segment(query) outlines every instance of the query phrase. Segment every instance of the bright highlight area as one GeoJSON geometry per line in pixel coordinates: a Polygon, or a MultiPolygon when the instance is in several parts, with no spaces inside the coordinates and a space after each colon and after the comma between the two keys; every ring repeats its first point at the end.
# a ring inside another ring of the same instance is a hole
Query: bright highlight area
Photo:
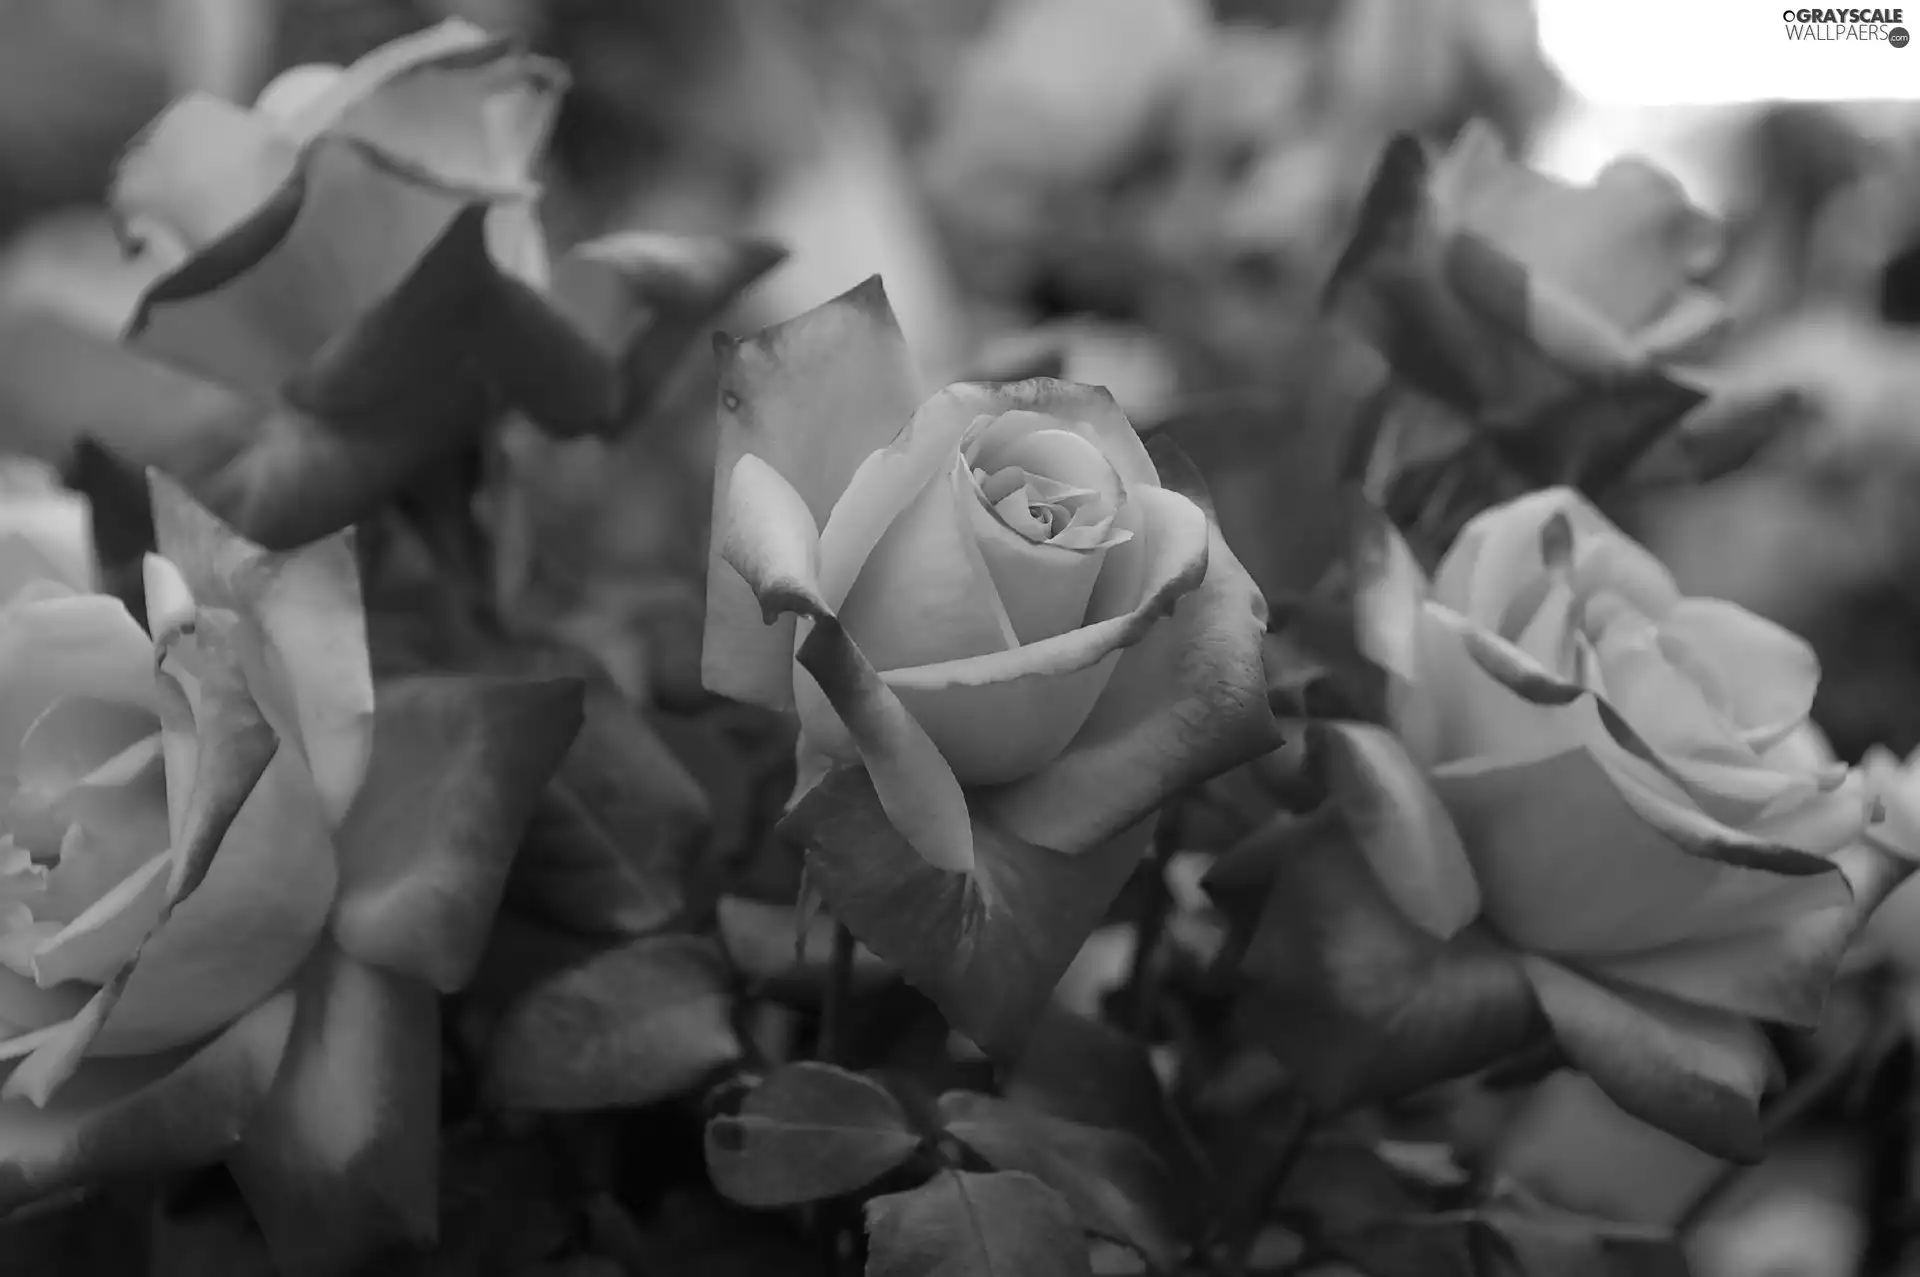
{"type": "Polygon", "coordinates": [[[1542,40],[1550,57],[1578,93],[1594,102],[1642,105],[1705,104],[1770,100],[1920,100],[1920,45],[1886,38],[1894,28],[1920,32],[1920,0],[1907,5],[1837,9],[1779,5],[1758,0],[1537,0],[1542,40]]]}

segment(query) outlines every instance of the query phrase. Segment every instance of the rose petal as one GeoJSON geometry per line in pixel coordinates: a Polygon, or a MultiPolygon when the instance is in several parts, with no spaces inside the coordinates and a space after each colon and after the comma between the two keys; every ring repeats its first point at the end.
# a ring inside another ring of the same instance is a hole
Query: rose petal
{"type": "Polygon", "coordinates": [[[382,684],[370,776],[339,832],[341,886],[331,931],[342,950],[360,961],[419,980],[448,993],[465,986],[479,960],[515,853],[539,796],[582,725],[582,691],[578,681],[445,677],[397,679],[382,684]]]}
{"type": "Polygon", "coordinates": [[[212,95],[197,93],[179,99],[151,122],[127,149],[114,174],[110,202],[117,217],[133,235],[175,263],[225,238],[283,192],[298,166],[298,147],[258,116],[212,95]]]}
{"type": "MultiPolygon", "coordinates": [[[[128,339],[139,352],[270,404],[365,318],[376,305],[400,292],[436,245],[450,238],[462,213],[476,208],[475,197],[406,178],[357,142],[322,138],[305,153],[295,174],[225,237],[150,288],[128,330],[128,339]]],[[[369,400],[386,387],[360,385],[350,392],[369,400]]]]}
{"type": "MultiPolygon", "coordinates": [[[[761,605],[737,574],[726,570],[719,557],[733,505],[727,492],[741,457],[751,452],[777,471],[800,497],[815,529],[825,525],[861,462],[900,434],[921,398],[911,357],[877,275],[820,307],[741,342],[717,345],[721,431],[717,449],[702,678],[711,691],[778,710],[792,706],[793,625],[784,619],[766,625],[761,605]]],[[[876,542],[884,522],[871,532],[876,542]]]]}
{"type": "Polygon", "coordinates": [[[1439,761],[1438,701],[1421,676],[1422,616],[1429,587],[1427,576],[1402,536],[1385,514],[1368,501],[1353,504],[1350,524],[1349,561],[1353,576],[1352,607],[1355,643],[1359,653],[1386,673],[1386,717],[1413,757],[1425,768],[1439,761]]]}
{"type": "Polygon", "coordinates": [[[797,660],[822,690],[867,768],[882,807],[909,843],[933,866],[962,872],[973,863],[972,837],[965,798],[951,769],[925,732],[875,672],[820,597],[817,583],[818,536],[805,503],[777,470],[754,453],[740,457],[726,493],[732,506],[719,549],[725,563],[744,580],[770,620],[789,613],[812,619],[813,627],[801,644],[797,660]]]}
{"type": "Polygon", "coordinates": [[[1648,618],[1658,620],[1681,598],[1668,571],[1595,509],[1584,497],[1570,488],[1552,488],[1534,492],[1479,514],[1464,527],[1434,573],[1433,600],[1506,637],[1503,625],[1510,602],[1545,571],[1541,534],[1551,520],[1564,516],[1574,533],[1574,592],[1585,597],[1602,584],[1625,596],[1648,618]]]}
{"type": "MultiPolygon", "coordinates": [[[[1209,520],[1204,579],[1157,626],[1148,622],[1144,640],[1127,649],[1085,726],[1064,753],[1039,774],[981,797],[983,817],[1029,843],[1067,853],[1083,851],[1113,836],[1184,786],[1278,746],[1278,731],[1267,703],[1261,646],[1266,624],[1266,602],[1209,520]]],[[[1158,440],[1154,455],[1167,486],[1205,497],[1190,464],[1158,440]]],[[[1133,496],[1153,501],[1152,489],[1133,496]]]]}
{"type": "Polygon", "coordinates": [[[1635,809],[1609,772],[1586,747],[1577,746],[1546,758],[1514,765],[1455,765],[1438,769],[1431,780],[1454,819],[1479,881],[1485,916],[1521,949],[1546,954],[1597,956],[1627,954],[1687,939],[1702,939],[1847,903],[1846,880],[1826,862],[1810,857],[1787,873],[1748,867],[1683,847],[1684,829],[1635,809]]]}
{"type": "Polygon", "coordinates": [[[265,1234],[278,1269],[290,1277],[346,1272],[391,1241],[429,1242],[436,1233],[440,1061],[438,1000],[431,987],[365,967],[323,944],[296,985],[298,1011],[277,1078],[227,1164],[265,1234]]]}
{"type": "Polygon", "coordinates": [[[550,131],[567,76],[560,64],[516,49],[513,42],[455,17],[383,44],[339,73],[315,77],[316,68],[296,67],[263,89],[256,110],[272,117],[286,134],[304,145],[324,133],[357,138],[452,185],[504,189],[527,184],[550,131]],[[301,83],[282,87],[280,80],[302,74],[301,83]]]}
{"type": "Polygon", "coordinates": [[[306,762],[330,823],[343,820],[364,775],[372,746],[374,699],[363,601],[351,531],[283,553],[270,553],[237,534],[156,470],[150,474],[157,542],[163,555],[180,573],[187,591],[207,604],[237,610],[254,628],[245,645],[250,691],[284,742],[289,742],[306,762]]]}
{"type": "MultiPolygon", "coordinates": [[[[1018,641],[1032,643],[1079,627],[1084,617],[1107,553],[1104,543],[1089,549],[1068,549],[1056,543],[1035,542],[1014,531],[974,493],[962,492],[959,496],[970,530],[1018,641]]],[[[1018,491],[1006,499],[1025,506],[1025,496],[1018,491]]]]}
{"type": "Polygon", "coordinates": [[[1911,870],[1889,853],[1862,844],[1839,851],[1835,859],[1850,888],[1851,899],[1768,924],[1704,940],[1685,940],[1650,951],[1582,962],[1588,972],[1611,983],[1648,989],[1691,1004],[1810,1029],[1818,1027],[1830,985],[1856,931],[1911,870]]]}
{"type": "Polygon", "coordinates": [[[1915,765],[1920,759],[1919,751],[1905,765],[1884,746],[1875,745],[1868,751],[1861,765],[1870,798],[1880,806],[1884,817],[1868,828],[1868,836],[1878,845],[1884,846],[1910,859],[1920,860],[1920,771],[1915,765]]]}
{"type": "MultiPolygon", "coordinates": [[[[973,535],[971,507],[979,506],[961,458],[949,455],[945,469],[922,488],[869,553],[856,580],[837,610],[849,633],[880,672],[1008,651],[1017,645],[1018,639],[973,535]]],[[[826,540],[822,535],[821,576],[826,576],[826,540]]]]}
{"type": "Polygon", "coordinates": [[[144,1053],[201,1037],[280,985],[299,965],[324,926],[338,881],[332,846],[317,798],[296,757],[281,753],[269,765],[228,827],[206,878],[147,942],[123,997],[93,1049],[101,1055],[144,1053]]]}
{"type": "Polygon", "coordinates": [[[1821,671],[1811,645],[1780,626],[1731,603],[1709,599],[1688,598],[1678,601],[1659,623],[1660,638],[1670,660],[1681,667],[1738,726],[1761,740],[1773,739],[1808,717],[1821,671]]]}
{"type": "Polygon", "coordinates": [[[153,661],[151,643],[122,603],[107,595],[53,595],[18,601],[0,611],[0,774],[10,774],[17,763],[19,745],[32,722],[62,695],[82,695],[138,706],[152,705],[153,661]]]}
{"type": "MultiPolygon", "coordinates": [[[[1103,580],[1089,609],[1089,623],[1076,630],[1000,652],[884,671],[886,680],[896,691],[933,692],[980,688],[1022,679],[1069,674],[1085,669],[1140,641],[1157,621],[1206,578],[1209,550],[1209,518],[1201,507],[1179,492],[1155,487],[1135,493],[1125,515],[1138,520],[1139,534],[1133,539],[1145,546],[1146,585],[1135,604],[1102,597],[1110,594],[1103,580]]],[[[1109,571],[1127,556],[1118,552],[1109,555],[1109,571]]]]}
{"type": "Polygon", "coordinates": [[[19,789],[15,799],[16,807],[23,802],[40,809],[51,805],[73,789],[86,784],[122,786],[137,777],[149,761],[157,761],[159,752],[158,721],[150,709],[83,695],[61,696],[36,718],[21,741],[15,775],[19,789]]]}
{"type": "Polygon", "coordinates": [[[1777,1068],[1765,1039],[1749,1020],[1728,1013],[1700,1009],[1647,994],[1623,994],[1593,982],[1550,960],[1529,956],[1522,961],[1566,1055],[1625,1111],[1718,1157],[1740,1162],[1756,1162],[1762,1153],[1757,1106],[1777,1068]]]}
{"type": "Polygon", "coordinates": [[[184,1061],[167,1056],[88,1062],[51,1103],[42,1109],[20,1100],[0,1102],[0,1213],[52,1193],[108,1178],[194,1165],[216,1158],[236,1143],[272,1084],[293,1020],[293,997],[284,994],[259,1004],[184,1061]]]}
{"type": "Polygon", "coordinates": [[[1448,814],[1396,737],[1385,729],[1356,723],[1329,723],[1324,731],[1330,798],[1340,812],[1348,830],[1388,898],[1402,913],[1438,939],[1450,939],[1478,915],[1482,903],[1474,872],[1448,814]]]}
{"type": "Polygon", "coordinates": [[[935,483],[945,480],[960,451],[962,441],[975,420],[965,387],[949,386],[922,404],[893,439],[864,457],[831,504],[831,510],[820,530],[820,586],[823,599],[836,611],[842,607],[875,548],[902,515],[935,483]]]}
{"type": "MultiPolygon", "coordinates": [[[[13,963],[0,964],[0,1024],[19,1030],[37,1030],[61,1023],[78,1014],[92,997],[93,991],[83,986],[42,989],[27,974],[13,969],[13,963]]],[[[0,1049],[4,1049],[7,1039],[0,1033],[0,1049]]],[[[27,963],[21,965],[30,967],[30,950],[27,963]]]]}
{"type": "Polygon", "coordinates": [[[36,946],[33,957],[34,978],[43,987],[52,987],[72,979],[98,984],[108,981],[134,954],[161,919],[169,892],[173,861],[164,849],[157,849],[138,869],[108,890],[56,934],[36,946]]]}
{"type": "MultiPolygon", "coordinates": [[[[1012,422],[997,420],[978,438],[974,464],[987,464],[978,458],[1000,454],[1001,445],[1029,432],[1034,422],[1026,413],[1045,421],[1049,427],[1064,430],[1087,440],[1118,476],[1127,491],[1161,485],[1161,478],[1138,432],[1106,388],[1045,377],[1010,383],[963,383],[947,388],[970,421],[984,415],[995,420],[1013,416],[1012,422]]],[[[1068,479],[1067,474],[1052,474],[1051,478],[1068,479]]],[[[1016,460],[999,464],[1021,464],[1016,460]]]]}
{"type": "Polygon", "coordinates": [[[191,588],[178,567],[170,560],[159,554],[148,552],[142,555],[142,581],[144,602],[150,632],[158,636],[164,636],[182,627],[191,621],[196,605],[191,588]]]}
{"type": "Polygon", "coordinates": [[[48,578],[82,592],[94,590],[96,565],[89,501],[79,494],[58,489],[40,493],[0,495],[0,602],[7,600],[36,575],[48,578]],[[31,555],[15,555],[13,546],[29,550],[31,555]]]}

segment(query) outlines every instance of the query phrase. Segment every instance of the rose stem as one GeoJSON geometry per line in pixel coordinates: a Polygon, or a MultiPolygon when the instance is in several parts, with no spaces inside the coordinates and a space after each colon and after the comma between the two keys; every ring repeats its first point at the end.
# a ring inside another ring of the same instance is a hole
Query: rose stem
{"type": "Polygon", "coordinates": [[[836,919],[834,923],[831,956],[823,998],[816,1043],[816,1056],[823,1063],[842,1064],[847,1056],[846,1030],[847,1004],[851,995],[851,983],[855,941],[849,929],[836,919]]]}
{"type": "Polygon", "coordinates": [[[1133,1034],[1150,1044],[1155,1027],[1153,963],[1172,904],[1165,877],[1168,860],[1177,849],[1182,835],[1183,816],[1187,795],[1183,793],[1171,797],[1163,806],[1157,822],[1141,888],[1136,919],[1136,936],[1129,971],[1119,1003],[1126,1011],[1133,1034]]]}
{"type": "MultiPolygon", "coordinates": [[[[850,999],[855,940],[850,930],[835,918],[831,954],[816,1037],[815,1056],[823,1064],[844,1065],[849,1055],[846,1038],[847,1004],[850,999]]],[[[807,1208],[809,1226],[817,1229],[823,1270],[827,1277],[852,1277],[857,1262],[845,1245],[850,1229],[843,1210],[828,1202],[807,1208]]]]}
{"type": "Polygon", "coordinates": [[[1297,1091],[1289,1086],[1289,1093],[1279,1101],[1279,1117],[1252,1138],[1258,1146],[1251,1157],[1255,1190],[1215,1222],[1210,1241],[1203,1244],[1202,1253],[1223,1242],[1228,1251],[1218,1270],[1228,1277],[1247,1277],[1253,1252],[1274,1203],[1304,1151],[1317,1124],[1314,1110],[1297,1091]]]}

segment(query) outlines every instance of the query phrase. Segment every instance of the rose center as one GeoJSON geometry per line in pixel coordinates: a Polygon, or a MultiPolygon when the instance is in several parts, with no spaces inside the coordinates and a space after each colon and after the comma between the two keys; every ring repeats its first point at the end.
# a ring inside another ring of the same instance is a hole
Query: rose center
{"type": "Polygon", "coordinates": [[[983,500],[1003,524],[1029,541],[1077,548],[1081,540],[1097,541],[1110,526],[1113,514],[1102,494],[1092,489],[1072,486],[1014,465],[990,473],[977,467],[972,473],[983,500]]]}

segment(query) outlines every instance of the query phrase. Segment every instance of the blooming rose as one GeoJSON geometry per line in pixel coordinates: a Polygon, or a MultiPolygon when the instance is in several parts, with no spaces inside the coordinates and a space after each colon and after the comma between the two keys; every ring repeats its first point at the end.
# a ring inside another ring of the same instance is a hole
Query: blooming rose
{"type": "Polygon", "coordinates": [[[956,384],[922,402],[904,346],[876,278],[806,315],[722,351],[723,438],[716,477],[715,532],[702,672],[710,689],[800,714],[802,790],[837,764],[864,764],[884,812],[922,858],[946,870],[974,865],[974,817],[1041,847],[1081,852],[1131,824],[1185,776],[1268,730],[1256,651],[1264,607],[1199,504],[1166,484],[1140,439],[1105,390],[1043,378],[1009,384],[956,384]]]}
{"type": "Polygon", "coordinates": [[[1497,507],[1470,521],[1427,587],[1400,542],[1388,534],[1359,594],[1362,645],[1389,673],[1391,715],[1401,741],[1375,729],[1346,729],[1335,769],[1337,802],[1369,789],[1393,794],[1404,820],[1389,837],[1377,825],[1358,838],[1383,889],[1406,916],[1434,935],[1449,938],[1473,922],[1513,955],[1566,1054],[1627,1110],[1721,1154],[1750,1154],[1751,1113],[1773,1064],[1755,1018],[1808,1027],[1818,1022],[1827,984],[1859,919],[1896,880],[1892,859],[1860,841],[1869,811],[1862,779],[1835,761],[1807,719],[1819,672],[1811,648],[1788,631],[1728,603],[1683,597],[1665,568],[1573,492],[1556,488],[1497,507]]]}
{"type": "Polygon", "coordinates": [[[166,481],[153,480],[160,554],[146,559],[147,634],[116,598],[91,592],[85,505],[48,487],[0,497],[0,1016],[0,1209],[100,1176],[226,1158],[286,1272],[331,1271],[388,1231],[432,1235],[438,1073],[436,989],[458,988],[472,973],[529,805],[578,726],[578,689],[417,680],[381,685],[378,729],[353,549],[345,536],[275,556],[235,537],[166,481]],[[454,741],[505,736],[517,757],[476,762],[454,741]],[[511,797],[474,799],[475,784],[511,797]]]}

